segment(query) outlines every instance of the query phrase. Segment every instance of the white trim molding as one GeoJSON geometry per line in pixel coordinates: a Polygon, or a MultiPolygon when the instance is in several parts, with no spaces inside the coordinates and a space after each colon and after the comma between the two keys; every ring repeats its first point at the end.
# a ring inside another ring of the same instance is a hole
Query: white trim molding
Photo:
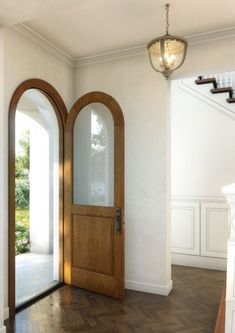
{"type": "Polygon", "coordinates": [[[170,293],[173,287],[173,283],[172,280],[166,285],[160,285],[143,282],[136,281],[130,280],[126,280],[125,283],[125,288],[128,289],[143,292],[155,294],[164,296],[168,296],[170,293]]]}
{"type": "Polygon", "coordinates": [[[201,206],[201,253],[203,256],[220,258],[227,259],[227,242],[229,235],[229,231],[228,222],[230,218],[229,208],[227,203],[213,203],[210,202],[206,203],[202,203],[201,206]]]}
{"type": "Polygon", "coordinates": [[[204,202],[225,203],[227,202],[225,196],[206,196],[190,195],[186,196],[182,195],[172,195],[171,198],[172,202],[183,202],[187,201],[194,202],[204,202]]]}
{"type": "Polygon", "coordinates": [[[235,332],[235,307],[234,307],[232,302],[230,305],[229,301],[226,302],[227,306],[231,306],[232,310],[231,310],[226,318],[226,324],[225,333],[231,333],[235,332]]]}
{"type": "Polygon", "coordinates": [[[171,241],[172,239],[171,249],[172,253],[196,255],[200,254],[200,202],[190,202],[186,201],[184,202],[172,202],[171,211],[172,220],[171,225],[171,241]]]}
{"type": "MultiPolygon", "coordinates": [[[[115,51],[92,55],[93,56],[81,57],[75,58],[75,67],[79,67],[93,64],[98,63],[116,60],[139,55],[147,54],[147,47],[146,49],[147,42],[146,45],[139,45],[135,47],[117,50],[115,51]]],[[[224,29],[216,30],[184,36],[184,38],[188,40],[189,45],[194,45],[211,42],[213,41],[235,37],[235,26],[229,27],[224,29]]]]}
{"type": "Polygon", "coordinates": [[[9,307],[6,307],[4,310],[4,320],[10,319],[9,318],[9,307]]]}
{"type": "Polygon", "coordinates": [[[185,37],[190,45],[195,45],[199,44],[206,43],[223,39],[226,39],[235,37],[235,26],[231,26],[223,29],[214,30],[206,32],[199,33],[188,35],[185,36],[185,37]]]}
{"type": "Polygon", "coordinates": [[[75,58],[75,67],[80,67],[97,63],[101,63],[127,58],[135,56],[143,55],[147,55],[147,50],[146,45],[141,45],[139,46],[122,49],[110,52],[107,52],[90,56],[85,57],[81,57],[75,58]]]}
{"type": "Polygon", "coordinates": [[[73,67],[74,67],[74,58],[46,38],[29,27],[25,24],[21,23],[14,26],[13,29],[19,32],[36,44],[47,50],[47,51],[66,63],[73,67]]]}
{"type": "MultiPolygon", "coordinates": [[[[147,40],[145,45],[137,45],[133,47],[114,50],[96,54],[78,57],[74,57],[63,50],[58,46],[25,24],[21,23],[14,26],[13,28],[23,34],[31,40],[65,62],[73,67],[79,67],[93,64],[98,63],[106,62],[124,58],[147,54],[147,48],[146,50],[147,40]]],[[[214,41],[223,39],[234,38],[235,36],[235,26],[231,26],[223,29],[194,34],[183,36],[187,39],[190,46],[214,41]]]]}
{"type": "Polygon", "coordinates": [[[227,265],[226,259],[227,255],[228,222],[229,218],[229,207],[226,201],[225,197],[219,196],[214,197],[202,196],[187,196],[176,195],[171,197],[171,233],[172,231],[171,240],[172,264],[202,268],[222,270],[226,271],[227,265]]]}
{"type": "Polygon", "coordinates": [[[172,264],[175,265],[185,266],[201,268],[208,269],[224,271],[226,271],[227,267],[227,260],[225,259],[217,258],[207,257],[192,255],[178,254],[172,253],[172,264]]]}

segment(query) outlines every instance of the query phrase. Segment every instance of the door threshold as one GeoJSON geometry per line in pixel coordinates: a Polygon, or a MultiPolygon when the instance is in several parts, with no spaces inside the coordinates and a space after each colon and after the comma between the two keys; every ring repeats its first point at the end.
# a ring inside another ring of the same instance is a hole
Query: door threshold
{"type": "Polygon", "coordinates": [[[15,311],[17,313],[32,305],[45,297],[49,295],[56,290],[64,286],[64,284],[63,282],[59,282],[52,287],[46,289],[41,292],[37,295],[28,299],[28,300],[16,306],[15,311]]]}

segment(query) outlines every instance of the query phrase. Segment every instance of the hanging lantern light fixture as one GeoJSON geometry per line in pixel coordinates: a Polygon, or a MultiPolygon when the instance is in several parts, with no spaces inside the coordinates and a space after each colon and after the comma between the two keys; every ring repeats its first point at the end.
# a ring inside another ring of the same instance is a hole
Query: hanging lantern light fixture
{"type": "Polygon", "coordinates": [[[150,62],[154,70],[163,74],[166,79],[168,79],[172,72],[180,67],[183,63],[185,59],[187,50],[187,41],[183,38],[169,34],[169,9],[170,5],[166,3],[165,7],[166,15],[166,34],[163,36],[154,39],[148,43],[147,47],[149,55],[150,62]]]}

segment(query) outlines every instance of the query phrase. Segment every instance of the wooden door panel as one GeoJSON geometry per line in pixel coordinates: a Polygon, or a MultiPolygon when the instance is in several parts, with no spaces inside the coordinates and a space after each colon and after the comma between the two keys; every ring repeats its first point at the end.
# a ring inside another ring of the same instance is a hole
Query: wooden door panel
{"type": "Polygon", "coordinates": [[[64,275],[65,283],[87,289],[121,299],[124,297],[124,120],[122,112],[117,102],[109,95],[99,92],[92,92],[80,98],[74,105],[68,116],[65,131],[65,177],[64,216],[64,275]],[[100,142],[97,138],[97,130],[99,123],[92,123],[94,113],[96,118],[100,114],[100,122],[109,119],[103,127],[106,140],[102,136],[100,142]],[[94,167],[98,157],[95,153],[100,152],[104,147],[106,154],[99,157],[106,160],[102,169],[98,163],[97,171],[94,167]],[[96,172],[103,177],[100,184],[96,172]],[[95,133],[95,142],[91,139],[95,133]],[[115,215],[119,210],[119,218],[115,215]],[[92,125],[95,130],[92,134],[92,125]],[[103,141],[108,142],[106,147],[103,141]],[[93,191],[98,188],[98,192],[93,191]],[[92,160],[93,155],[96,159],[92,160]]]}
{"type": "Polygon", "coordinates": [[[99,293],[118,298],[122,298],[116,291],[116,279],[112,276],[102,274],[81,269],[72,267],[72,273],[71,277],[72,281],[72,285],[75,286],[93,291],[99,293]]]}
{"type": "Polygon", "coordinates": [[[115,216],[115,209],[112,207],[104,207],[96,206],[78,205],[72,205],[72,214],[89,216],[112,217],[114,218],[115,216]]]}
{"type": "Polygon", "coordinates": [[[114,237],[113,218],[96,217],[86,216],[81,216],[73,215],[73,241],[72,239],[73,246],[73,267],[104,274],[113,276],[114,272],[113,268],[114,256],[114,237]]]}

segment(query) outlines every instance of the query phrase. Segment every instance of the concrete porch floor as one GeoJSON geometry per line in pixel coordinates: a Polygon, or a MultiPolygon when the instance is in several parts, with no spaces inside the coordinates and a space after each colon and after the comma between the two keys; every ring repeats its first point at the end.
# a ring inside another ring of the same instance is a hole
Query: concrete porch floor
{"type": "Polygon", "coordinates": [[[30,253],[18,255],[16,257],[16,307],[28,301],[36,296],[58,284],[58,281],[53,281],[53,255],[40,254],[30,253]]]}

